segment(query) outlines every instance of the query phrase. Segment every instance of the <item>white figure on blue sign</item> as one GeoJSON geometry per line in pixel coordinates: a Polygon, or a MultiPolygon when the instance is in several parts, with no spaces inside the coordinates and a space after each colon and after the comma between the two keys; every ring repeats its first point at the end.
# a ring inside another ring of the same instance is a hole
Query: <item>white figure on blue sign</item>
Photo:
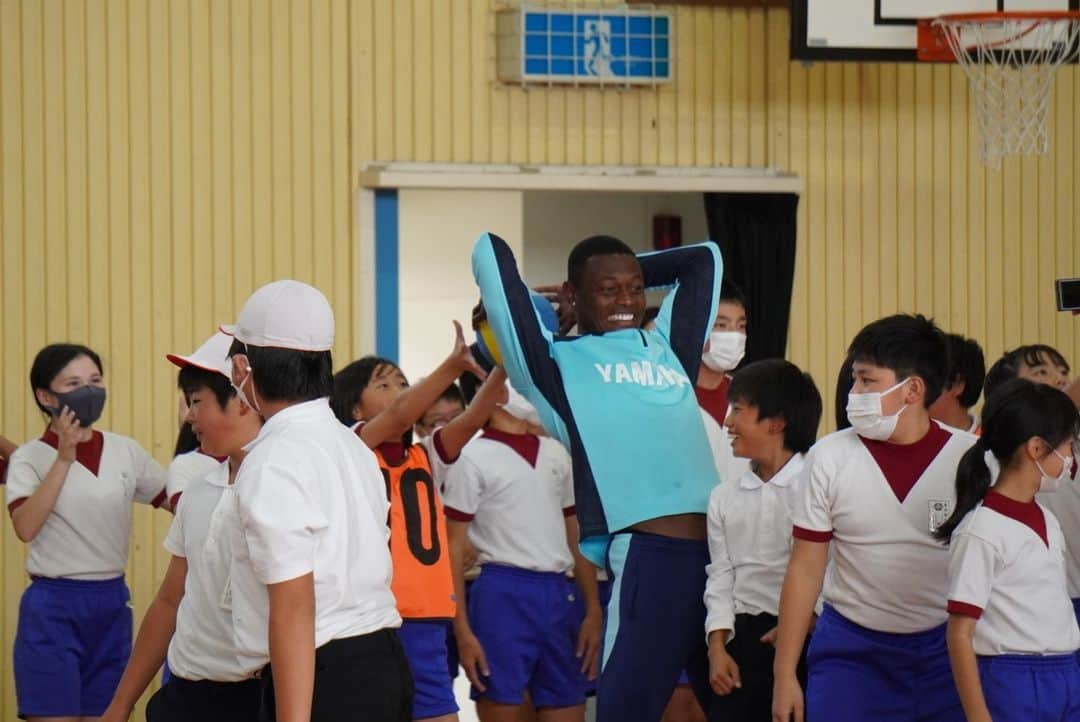
{"type": "Polygon", "coordinates": [[[597,19],[584,21],[584,62],[586,74],[599,77],[608,77],[613,75],[611,64],[612,60],[611,37],[611,23],[607,20],[597,19]]]}

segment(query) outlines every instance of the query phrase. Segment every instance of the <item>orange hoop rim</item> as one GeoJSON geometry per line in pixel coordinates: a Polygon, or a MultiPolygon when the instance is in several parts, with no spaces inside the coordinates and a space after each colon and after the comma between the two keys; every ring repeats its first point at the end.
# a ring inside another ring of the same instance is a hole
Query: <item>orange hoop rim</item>
{"type": "MultiPolygon", "coordinates": [[[[1067,21],[1072,22],[1080,22],[1080,11],[1032,11],[981,12],[946,14],[934,17],[921,18],[918,22],[917,57],[918,61],[945,62],[958,62],[959,60],[944,40],[944,34],[963,24],[990,24],[1011,21],[1030,21],[1030,26],[1021,28],[1011,37],[1001,39],[991,44],[989,48],[995,50],[1026,36],[1034,31],[1045,22],[1050,23],[1067,21]]],[[[964,49],[970,51],[977,46],[971,46],[964,49]]]]}
{"type": "Polygon", "coordinates": [[[1073,11],[1017,11],[961,13],[941,15],[928,19],[932,22],[987,22],[1007,20],[1080,20],[1080,11],[1073,11]]]}

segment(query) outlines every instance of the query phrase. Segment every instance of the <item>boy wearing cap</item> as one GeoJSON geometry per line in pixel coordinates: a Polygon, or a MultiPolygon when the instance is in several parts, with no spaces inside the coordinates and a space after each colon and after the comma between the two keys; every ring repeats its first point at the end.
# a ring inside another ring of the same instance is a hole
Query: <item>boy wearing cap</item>
{"type": "Polygon", "coordinates": [[[182,507],[178,508],[164,545],[172,556],[167,573],[143,620],[130,658],[109,707],[102,717],[103,722],[125,721],[167,655],[172,674],[168,682],[151,698],[146,715],[150,722],[193,720],[204,722],[255,722],[259,706],[259,684],[237,664],[232,619],[229,609],[229,580],[231,530],[238,525],[233,482],[244,455],[243,447],[257,436],[262,419],[238,400],[230,383],[227,353],[233,338],[219,331],[190,356],[168,355],[170,361],[180,367],[179,383],[189,407],[186,416],[208,459],[225,456],[225,460],[187,484],[182,507]]]}
{"type": "Polygon", "coordinates": [[[331,348],[334,336],[334,316],[326,299],[317,289],[297,281],[283,280],[261,287],[246,302],[233,329],[232,380],[241,398],[265,418],[265,424],[249,448],[236,482],[239,525],[234,534],[231,598],[239,662],[249,674],[261,676],[263,700],[261,720],[285,722],[361,719],[376,722],[403,722],[411,718],[412,679],[396,630],[402,623],[390,588],[391,562],[388,544],[386,489],[374,455],[353,432],[338,422],[327,403],[333,389],[331,348]]]}

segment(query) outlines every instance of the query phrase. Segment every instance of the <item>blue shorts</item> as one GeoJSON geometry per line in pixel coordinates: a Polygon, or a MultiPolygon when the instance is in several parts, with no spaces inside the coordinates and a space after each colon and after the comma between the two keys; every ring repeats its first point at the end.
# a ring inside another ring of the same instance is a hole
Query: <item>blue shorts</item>
{"type": "Polygon", "coordinates": [[[1015,655],[981,656],[977,661],[984,697],[994,722],[1052,722],[1080,720],[1080,671],[1075,654],[1047,656],[1015,655]]]}
{"type": "Polygon", "coordinates": [[[624,722],[628,720],[659,720],[684,669],[703,708],[707,708],[709,696],[707,649],[704,635],[706,611],[703,600],[706,577],[705,568],[709,560],[707,544],[704,540],[686,540],[634,532],[614,535],[609,551],[609,573],[614,583],[605,626],[602,670],[598,687],[598,722],[624,722]]]}
{"type": "Polygon", "coordinates": [[[807,655],[808,675],[806,709],[808,719],[835,722],[964,722],[965,718],[954,683],[946,646],[945,625],[922,632],[907,634],[886,633],[867,629],[844,617],[826,604],[811,637],[807,655]]]}
{"type": "Polygon", "coordinates": [[[558,708],[584,704],[587,681],[575,652],[581,618],[575,585],[562,574],[528,571],[506,566],[487,564],[473,586],[467,600],[470,624],[485,653],[491,675],[485,679],[486,690],[481,694],[474,688],[471,693],[473,699],[484,698],[496,703],[512,705],[521,704],[527,689],[536,708],[558,708]]]}
{"type": "Polygon", "coordinates": [[[95,581],[38,578],[32,581],[21,598],[13,656],[19,717],[96,717],[103,713],[111,700],[131,652],[133,621],[129,592],[122,576],[111,580],[95,581]]]}
{"type": "Polygon", "coordinates": [[[415,620],[405,619],[398,634],[411,670],[415,688],[413,700],[413,719],[423,719],[456,713],[459,709],[453,691],[452,678],[448,673],[447,650],[447,640],[450,635],[450,622],[439,620],[415,620]]]}

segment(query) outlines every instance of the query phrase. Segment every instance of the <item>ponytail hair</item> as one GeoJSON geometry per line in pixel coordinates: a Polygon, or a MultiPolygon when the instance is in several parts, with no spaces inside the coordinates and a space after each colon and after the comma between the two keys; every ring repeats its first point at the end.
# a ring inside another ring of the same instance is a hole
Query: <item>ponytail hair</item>
{"type": "Polygon", "coordinates": [[[935,531],[935,537],[947,542],[963,518],[984,498],[992,483],[991,474],[985,460],[985,452],[990,451],[1003,469],[1011,464],[1017,451],[1034,437],[1042,439],[1053,450],[1069,439],[1075,438],[1080,430],[1080,413],[1069,397],[1056,388],[1022,379],[1013,379],[1005,383],[987,399],[982,418],[982,435],[977,443],[965,453],[958,466],[956,478],[956,506],[948,520],[935,531]]]}
{"type": "Polygon", "coordinates": [[[934,536],[947,543],[963,518],[982,501],[991,485],[991,472],[985,460],[985,448],[981,441],[971,447],[962,457],[958,465],[955,484],[956,492],[956,501],[954,509],[948,519],[934,531],[934,536]]]}

